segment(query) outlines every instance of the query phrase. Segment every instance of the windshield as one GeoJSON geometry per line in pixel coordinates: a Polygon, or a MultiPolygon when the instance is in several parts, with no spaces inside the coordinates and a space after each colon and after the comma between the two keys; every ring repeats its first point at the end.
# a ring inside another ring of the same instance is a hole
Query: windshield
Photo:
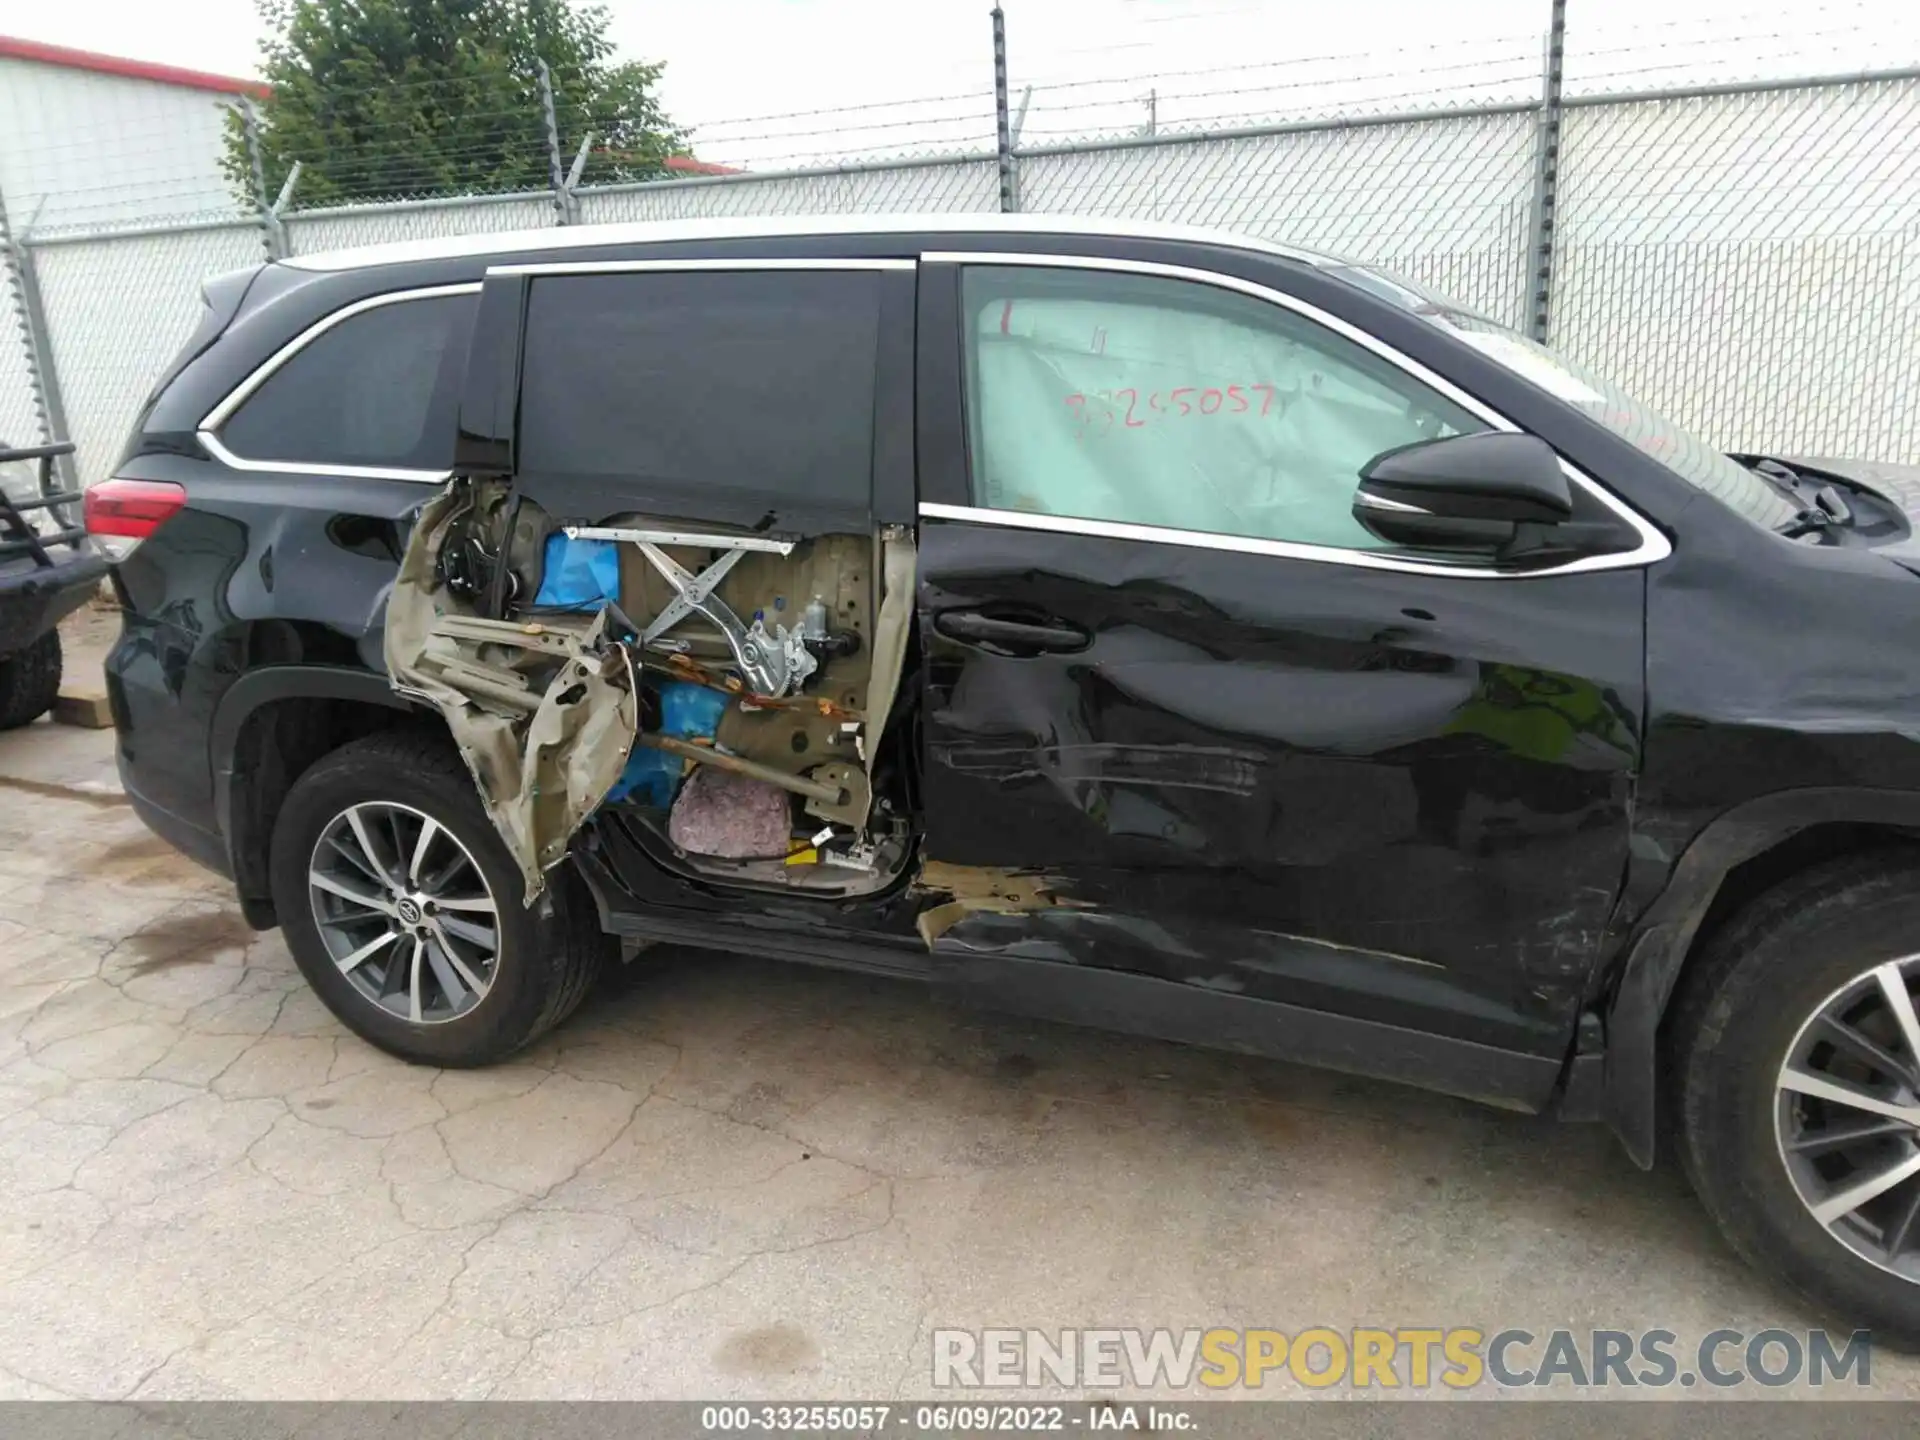
{"type": "Polygon", "coordinates": [[[1601,378],[1528,337],[1370,266],[1343,265],[1331,268],[1343,278],[1442,327],[1489,358],[1582,411],[1695,486],[1762,526],[1775,529],[1793,519],[1800,508],[1767,481],[1601,378]]]}

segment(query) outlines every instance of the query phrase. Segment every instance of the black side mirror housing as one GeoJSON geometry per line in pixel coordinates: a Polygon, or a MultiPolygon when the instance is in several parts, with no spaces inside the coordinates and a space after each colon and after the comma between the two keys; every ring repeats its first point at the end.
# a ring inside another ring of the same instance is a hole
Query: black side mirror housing
{"type": "Polygon", "coordinates": [[[1571,487],[1553,448],[1535,436],[1509,432],[1484,432],[1416,443],[1383,453],[1366,464],[1353,503],[1353,516],[1372,533],[1393,544],[1421,548],[1498,552],[1509,548],[1525,533],[1566,521],[1574,514],[1571,487]]]}

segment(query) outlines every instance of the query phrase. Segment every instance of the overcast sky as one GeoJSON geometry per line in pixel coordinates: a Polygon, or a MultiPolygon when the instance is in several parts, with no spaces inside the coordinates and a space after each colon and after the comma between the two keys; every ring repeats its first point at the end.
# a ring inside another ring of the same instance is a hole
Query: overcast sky
{"type": "MultiPolygon", "coordinates": [[[[1038,87],[1027,122],[1030,142],[1144,126],[1150,113],[1160,126],[1203,125],[1365,106],[1381,109],[1523,97],[1537,90],[1547,0],[1005,0],[1015,100],[1028,83],[1038,87]]],[[[694,129],[700,155],[743,163],[974,144],[992,136],[990,2],[968,0],[609,0],[613,34],[625,57],[668,62],[663,96],[671,114],[694,129]],[[865,107],[849,117],[795,115],[837,107],[865,107]]],[[[1920,0],[1570,0],[1569,83],[1589,91],[1920,64],[1920,0]]],[[[239,75],[254,73],[262,27],[249,0],[0,0],[0,33],[239,75]]]]}

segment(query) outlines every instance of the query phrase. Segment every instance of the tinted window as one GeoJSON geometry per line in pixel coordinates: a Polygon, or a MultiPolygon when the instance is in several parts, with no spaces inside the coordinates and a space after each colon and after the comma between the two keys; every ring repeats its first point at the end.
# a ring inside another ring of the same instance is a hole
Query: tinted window
{"type": "Polygon", "coordinates": [[[869,510],[879,287],[875,272],[768,272],[610,274],[537,278],[531,290],[525,336],[518,453],[520,475],[547,482],[574,482],[577,510],[621,508],[622,504],[750,522],[756,514],[803,508],[869,510]]]}
{"type": "Polygon", "coordinates": [[[222,443],[242,458],[374,467],[437,470],[450,466],[454,434],[454,378],[463,360],[478,296],[464,294],[394,302],[363,311],[322,332],[273,373],[221,428],[222,443]]]}
{"type": "Polygon", "coordinates": [[[1307,319],[1265,301],[1192,282],[1111,273],[982,267],[964,274],[973,502],[986,507],[1356,549],[1390,548],[1350,513],[1363,467],[1388,448],[1487,428],[1469,412],[1361,346],[1307,319]]]}

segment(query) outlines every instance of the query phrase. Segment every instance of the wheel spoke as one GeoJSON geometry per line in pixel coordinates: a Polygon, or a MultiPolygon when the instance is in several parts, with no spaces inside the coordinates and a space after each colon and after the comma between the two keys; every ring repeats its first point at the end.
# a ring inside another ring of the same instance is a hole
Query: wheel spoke
{"type": "Polygon", "coordinates": [[[1819,1016],[1821,1028],[1830,1040],[1850,1052],[1888,1080],[1899,1082],[1909,1080],[1911,1068],[1859,1030],[1830,1012],[1819,1016]]]}
{"type": "Polygon", "coordinates": [[[449,938],[442,921],[436,919],[433,923],[433,929],[440,942],[440,947],[449,962],[476,995],[485,989],[485,985],[466,964],[449,938]]]}
{"type": "Polygon", "coordinates": [[[363,820],[360,807],[356,806],[346,811],[346,819],[356,839],[365,853],[367,859],[377,870],[383,883],[391,889],[394,885],[394,878],[363,820]]]}
{"type": "Polygon", "coordinates": [[[1900,1217],[1887,1231],[1887,1257],[1890,1262],[1897,1259],[1920,1216],[1920,1185],[1913,1190],[1900,1217]]]}
{"type": "Polygon", "coordinates": [[[369,910],[388,916],[394,915],[395,911],[391,902],[380,896],[366,894],[331,876],[317,870],[310,870],[310,884],[314,887],[369,910]]]}
{"type": "Polygon", "coordinates": [[[437,917],[437,924],[450,936],[457,937],[490,953],[497,951],[497,936],[492,929],[447,915],[437,917]]]}
{"type": "Polygon", "coordinates": [[[1920,1106],[1887,1100],[1829,1078],[1790,1066],[1782,1072],[1780,1087],[1802,1095],[1821,1099],[1853,1109],[1903,1121],[1909,1125],[1920,1126],[1920,1106]]]}
{"type": "Polygon", "coordinates": [[[342,973],[349,973],[385,945],[399,940],[399,933],[392,931],[387,931],[374,940],[360,947],[349,954],[336,960],[336,964],[342,973]]]}
{"type": "Polygon", "coordinates": [[[429,940],[426,944],[426,957],[428,965],[452,1008],[458,1010],[467,993],[478,994],[480,987],[477,983],[465,984],[456,972],[462,967],[448,963],[452,959],[450,952],[446,952],[441,944],[429,940]]]}
{"type": "Polygon", "coordinates": [[[1915,1008],[1902,971],[1898,962],[1890,962],[1876,968],[1875,977],[1883,997],[1899,1028],[1909,1059],[1905,1074],[1911,1077],[1920,1076],[1920,1017],[1916,1017],[1915,1008]]]}
{"type": "Polygon", "coordinates": [[[417,889],[421,884],[421,871],[440,829],[438,823],[430,817],[424,817],[418,838],[412,853],[408,868],[408,878],[417,889]]]}
{"type": "Polygon", "coordinates": [[[338,836],[330,834],[327,838],[327,843],[332,850],[355,869],[369,880],[384,886],[385,880],[371,861],[361,854],[356,846],[343,843],[338,836]]]}
{"type": "Polygon", "coordinates": [[[1816,1219],[1828,1226],[1859,1209],[1864,1204],[1920,1172],[1920,1152],[1914,1152],[1903,1159],[1847,1186],[1810,1208],[1816,1219]]]}
{"type": "Polygon", "coordinates": [[[421,988],[424,956],[427,948],[423,939],[416,937],[410,963],[408,984],[409,1006],[409,1019],[418,1024],[423,1019],[422,996],[421,988]]]}
{"type": "Polygon", "coordinates": [[[1891,1119],[1875,1119],[1848,1126],[1832,1126],[1804,1134],[1791,1142],[1787,1148],[1796,1153],[1813,1155],[1839,1149],[1855,1143],[1884,1137],[1911,1133],[1914,1127],[1902,1121],[1891,1119]]]}
{"type": "Polygon", "coordinates": [[[475,897],[450,898],[436,895],[433,902],[437,909],[498,915],[493,900],[486,895],[475,897]]]}

